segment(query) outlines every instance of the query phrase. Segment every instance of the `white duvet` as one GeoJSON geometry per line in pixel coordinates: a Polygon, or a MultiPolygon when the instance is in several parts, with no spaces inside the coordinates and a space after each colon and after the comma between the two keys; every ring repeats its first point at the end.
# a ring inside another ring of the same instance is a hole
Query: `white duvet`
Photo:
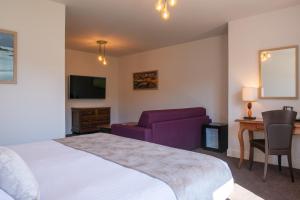
{"type": "MultiPolygon", "coordinates": [[[[119,165],[88,153],[73,149],[53,141],[48,141],[44,142],[13,146],[8,147],[15,151],[21,156],[31,169],[39,183],[41,192],[41,200],[176,200],[174,193],[168,185],[161,181],[139,172],[119,165]]],[[[12,200],[7,194],[0,190],[0,200],[12,200]]]]}

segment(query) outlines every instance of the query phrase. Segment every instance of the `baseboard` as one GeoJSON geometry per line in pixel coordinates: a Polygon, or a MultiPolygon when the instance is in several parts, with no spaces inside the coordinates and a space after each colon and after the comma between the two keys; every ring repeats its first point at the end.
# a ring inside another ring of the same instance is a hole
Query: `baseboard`
{"type": "MultiPolygon", "coordinates": [[[[230,149],[230,147],[227,151],[227,155],[228,157],[232,157],[239,158],[240,157],[240,153],[239,149],[230,149]]],[[[265,163],[264,162],[264,155],[262,152],[255,150],[254,155],[254,161],[259,162],[265,163]]],[[[300,160],[293,158],[292,157],[293,168],[300,169],[300,160]]],[[[277,157],[275,156],[269,156],[269,163],[272,164],[277,165],[277,157]]],[[[283,156],[282,159],[282,166],[288,166],[288,164],[286,156],[283,156]]],[[[246,150],[244,156],[245,160],[248,160],[249,156],[249,152],[247,151],[246,150]]]]}

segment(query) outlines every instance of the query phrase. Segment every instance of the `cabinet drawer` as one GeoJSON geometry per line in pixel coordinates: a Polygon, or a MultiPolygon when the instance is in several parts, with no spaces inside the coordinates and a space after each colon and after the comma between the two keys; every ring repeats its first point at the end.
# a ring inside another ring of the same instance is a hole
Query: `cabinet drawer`
{"type": "Polygon", "coordinates": [[[97,120],[93,121],[82,121],[80,122],[80,126],[86,126],[84,125],[93,126],[100,124],[100,121],[99,120],[95,121],[97,120]]]}
{"type": "Polygon", "coordinates": [[[91,116],[96,115],[96,110],[82,110],[84,111],[80,111],[80,116],[91,116]]]}
{"type": "Polygon", "coordinates": [[[101,119],[101,116],[93,115],[84,115],[86,116],[81,116],[80,119],[81,122],[98,121],[101,119]]]}
{"type": "Polygon", "coordinates": [[[97,111],[96,109],[96,114],[99,115],[109,115],[110,114],[110,110],[104,109],[98,109],[97,111]]]}
{"type": "Polygon", "coordinates": [[[97,122],[101,121],[106,121],[111,118],[109,117],[111,116],[105,115],[106,116],[98,115],[96,116],[81,116],[80,119],[81,123],[82,122],[99,121],[97,122]]]}

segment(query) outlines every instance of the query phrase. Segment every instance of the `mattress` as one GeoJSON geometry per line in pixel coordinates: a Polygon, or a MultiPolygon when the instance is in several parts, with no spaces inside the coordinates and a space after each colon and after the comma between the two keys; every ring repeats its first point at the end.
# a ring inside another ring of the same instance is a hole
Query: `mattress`
{"type": "MultiPolygon", "coordinates": [[[[123,167],[117,164],[103,159],[88,153],[67,147],[54,141],[44,141],[46,142],[35,143],[13,146],[8,147],[20,155],[29,166],[36,178],[40,186],[41,194],[41,200],[128,200],[177,200],[170,187],[166,184],[156,179],[134,170],[123,167]]],[[[2,200],[11,200],[9,199],[1,199],[2,200]]]]}
{"type": "MultiPolygon", "coordinates": [[[[111,160],[104,156],[103,157],[81,150],[64,145],[55,141],[47,141],[43,142],[19,145],[9,147],[20,155],[28,165],[37,179],[40,186],[41,194],[41,200],[81,200],[83,199],[96,200],[179,200],[173,187],[161,178],[153,176],[138,169],[131,168],[111,160]]],[[[191,193],[188,198],[190,200],[196,200],[203,199],[198,195],[200,191],[205,193],[206,191],[203,183],[211,184],[221,179],[213,178],[214,170],[201,175],[201,180],[196,187],[199,192],[191,193]]],[[[211,194],[209,199],[219,200],[226,199],[233,190],[233,179],[229,179],[228,181],[221,183],[219,187],[211,194]]],[[[6,195],[0,191],[0,199],[11,200],[10,198],[1,198],[6,195]]],[[[228,165],[222,161],[215,159],[219,165],[228,165]]],[[[175,180],[187,178],[183,176],[182,177],[174,175],[175,180]]],[[[195,191],[195,187],[186,186],[189,192],[192,187],[195,191]]],[[[102,134],[98,136],[112,137],[102,134]]],[[[91,137],[95,137],[98,135],[94,133],[91,137]]],[[[162,147],[168,150],[170,147],[162,147]]],[[[215,175],[219,176],[217,172],[215,175]]]]}

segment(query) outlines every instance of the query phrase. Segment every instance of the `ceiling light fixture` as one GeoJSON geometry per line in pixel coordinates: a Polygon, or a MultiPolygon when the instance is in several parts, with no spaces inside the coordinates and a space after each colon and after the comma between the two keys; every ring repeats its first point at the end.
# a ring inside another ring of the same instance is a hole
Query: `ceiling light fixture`
{"type": "Polygon", "coordinates": [[[261,56],[261,61],[264,62],[271,58],[271,54],[268,52],[262,52],[260,56],[261,56]]]}
{"type": "Polygon", "coordinates": [[[170,13],[168,9],[168,6],[173,7],[177,4],[177,0],[158,0],[158,2],[156,4],[156,10],[160,12],[161,13],[161,17],[165,20],[168,20],[170,17],[170,13]]]}
{"type": "Polygon", "coordinates": [[[106,51],[106,46],[108,42],[103,40],[98,40],[100,41],[97,41],[98,46],[99,44],[98,53],[98,59],[103,65],[107,65],[108,63],[107,64],[106,51]]]}

